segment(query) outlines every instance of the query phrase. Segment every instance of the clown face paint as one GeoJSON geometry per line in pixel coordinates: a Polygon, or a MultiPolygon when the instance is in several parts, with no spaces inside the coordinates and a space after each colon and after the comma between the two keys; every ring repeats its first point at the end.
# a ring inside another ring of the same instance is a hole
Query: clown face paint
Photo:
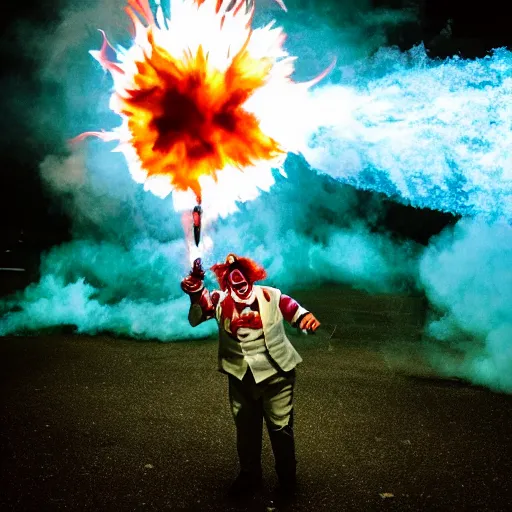
{"type": "Polygon", "coordinates": [[[233,299],[239,302],[245,302],[252,298],[254,289],[252,285],[247,280],[240,270],[236,269],[230,273],[228,278],[229,284],[231,290],[233,299]]]}

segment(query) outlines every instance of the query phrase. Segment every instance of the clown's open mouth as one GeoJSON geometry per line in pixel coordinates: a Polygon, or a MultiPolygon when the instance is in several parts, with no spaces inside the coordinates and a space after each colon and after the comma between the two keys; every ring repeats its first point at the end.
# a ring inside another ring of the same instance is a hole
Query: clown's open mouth
{"type": "Polygon", "coordinates": [[[243,282],[241,283],[233,284],[233,287],[235,291],[239,294],[243,295],[247,293],[249,289],[248,283],[247,282],[243,282]]]}
{"type": "Polygon", "coordinates": [[[246,279],[243,275],[239,270],[235,270],[231,272],[229,277],[230,283],[233,290],[239,297],[243,298],[250,294],[251,290],[251,287],[246,279]]]}

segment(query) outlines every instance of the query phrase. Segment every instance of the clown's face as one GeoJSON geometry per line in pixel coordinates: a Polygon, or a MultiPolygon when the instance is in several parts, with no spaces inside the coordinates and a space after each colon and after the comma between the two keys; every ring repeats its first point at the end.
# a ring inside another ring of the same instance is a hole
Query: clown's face
{"type": "Polygon", "coordinates": [[[228,279],[230,288],[236,295],[239,299],[244,300],[248,299],[251,295],[253,288],[252,284],[249,283],[240,270],[234,269],[229,275],[228,279]]]}

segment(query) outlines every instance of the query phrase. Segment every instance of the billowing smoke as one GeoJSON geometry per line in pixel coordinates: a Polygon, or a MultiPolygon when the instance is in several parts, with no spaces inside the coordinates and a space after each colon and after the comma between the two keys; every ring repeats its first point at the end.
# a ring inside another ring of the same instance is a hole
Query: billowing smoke
{"type": "Polygon", "coordinates": [[[448,229],[432,241],[420,260],[420,277],[434,310],[426,327],[426,334],[439,342],[430,344],[430,353],[433,362],[446,376],[458,376],[500,391],[512,392],[512,310],[510,306],[512,299],[512,230],[510,224],[503,222],[488,223],[481,220],[462,219],[453,229],[448,229]]]}
{"type": "Polygon", "coordinates": [[[417,207],[425,207],[469,216],[484,215],[489,218],[512,217],[512,167],[509,157],[512,141],[509,128],[512,118],[512,113],[506,100],[512,93],[510,70],[512,66],[512,53],[504,49],[496,50],[492,56],[474,60],[463,60],[457,57],[441,61],[429,60],[423,45],[401,54],[397,49],[382,49],[357,67],[350,67],[350,77],[341,84],[318,88],[308,108],[312,130],[304,155],[314,167],[358,188],[379,191],[417,207]]]}
{"type": "MultiPolygon", "coordinates": [[[[66,200],[65,205],[75,220],[75,240],[53,248],[43,257],[40,282],[32,285],[24,292],[18,303],[18,310],[5,315],[0,324],[1,334],[66,325],[76,325],[78,332],[93,333],[103,331],[141,338],[156,338],[164,341],[202,337],[214,331],[215,326],[210,323],[199,329],[191,329],[187,320],[188,298],[184,297],[178,284],[190,266],[179,215],[172,211],[170,201],[162,200],[142,191],[132,180],[124,167],[121,155],[109,153],[101,143],[96,143],[85,173],[83,155],[73,155],[62,160],[50,156],[42,165],[43,177],[51,184],[53,179],[65,176],[53,185],[66,200]]],[[[213,251],[205,256],[206,266],[222,260],[229,251],[250,255],[266,266],[273,284],[284,288],[314,286],[325,280],[348,283],[370,291],[384,292],[413,286],[417,269],[412,255],[419,251],[413,243],[399,246],[386,235],[371,232],[372,223],[377,222],[382,209],[380,201],[371,197],[365,200],[364,214],[355,215],[363,200],[353,188],[340,186],[327,177],[319,177],[299,158],[291,157],[287,167],[288,179],[276,175],[277,183],[269,193],[264,193],[255,201],[240,205],[240,211],[226,219],[221,219],[206,232],[214,241],[213,251]]]]}
{"type": "MultiPolygon", "coordinates": [[[[274,187],[252,202],[241,204],[239,212],[205,228],[215,245],[205,257],[206,266],[223,259],[228,252],[247,253],[265,265],[270,276],[269,283],[287,289],[318,286],[327,280],[351,285],[371,293],[424,289],[433,309],[425,334],[439,342],[432,359],[445,374],[459,376],[501,390],[512,390],[509,372],[512,350],[510,304],[511,276],[506,264],[512,249],[510,226],[501,220],[511,215],[512,171],[506,156],[512,140],[508,128],[512,114],[504,99],[510,95],[512,54],[502,49],[489,58],[470,61],[455,58],[444,61],[430,61],[422,46],[403,53],[396,49],[375,50],[385,42],[383,26],[410,19],[408,13],[394,17],[383,11],[371,15],[355,7],[334,11],[342,28],[335,29],[320,13],[294,12],[292,4],[288,16],[272,10],[286,29],[301,79],[316,75],[336,54],[339,64],[328,81],[314,90],[309,104],[300,106],[300,120],[309,127],[301,156],[290,156],[286,165],[288,180],[277,175],[274,187]],[[439,236],[426,250],[412,242],[399,242],[377,228],[384,212],[382,195],[418,207],[425,206],[466,216],[454,229],[439,236]],[[456,357],[447,358],[446,349],[457,350],[456,357]],[[369,22],[373,36],[366,37],[369,22]]],[[[92,140],[86,148],[56,151],[41,162],[41,175],[47,187],[72,220],[73,240],[53,248],[42,257],[41,280],[3,305],[0,335],[71,325],[85,334],[106,331],[121,335],[167,341],[204,337],[214,332],[214,324],[191,330],[186,319],[188,301],[178,286],[189,265],[180,216],[173,211],[171,198],[163,200],[145,192],[130,177],[122,156],[105,143],[92,140]]],[[[86,7],[72,2],[62,14],[63,23],[51,34],[38,38],[41,57],[46,63],[43,80],[54,85],[52,103],[59,96],[59,108],[53,105],[51,125],[64,141],[84,131],[118,125],[108,106],[111,80],[86,53],[99,45],[100,37],[95,28],[105,28],[113,42],[127,45],[122,0],[113,0],[86,7]]]]}

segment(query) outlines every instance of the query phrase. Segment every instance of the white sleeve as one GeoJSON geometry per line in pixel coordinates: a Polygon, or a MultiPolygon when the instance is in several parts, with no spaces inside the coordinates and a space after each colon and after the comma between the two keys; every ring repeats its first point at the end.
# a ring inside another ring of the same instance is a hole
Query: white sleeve
{"type": "Polygon", "coordinates": [[[296,324],[299,319],[300,318],[304,315],[308,313],[309,313],[309,311],[299,305],[298,309],[297,310],[292,319],[291,324],[294,325],[296,324]]]}

